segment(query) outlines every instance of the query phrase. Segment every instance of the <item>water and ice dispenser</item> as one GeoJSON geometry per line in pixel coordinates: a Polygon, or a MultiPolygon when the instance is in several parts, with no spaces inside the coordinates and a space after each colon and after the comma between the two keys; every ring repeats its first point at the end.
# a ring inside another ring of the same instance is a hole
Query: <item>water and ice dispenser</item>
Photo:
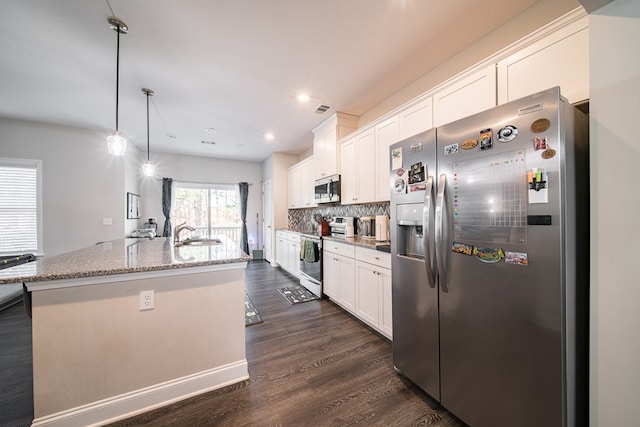
{"type": "Polygon", "coordinates": [[[397,235],[397,254],[403,256],[414,258],[424,259],[425,254],[424,249],[423,211],[424,203],[413,203],[411,204],[400,204],[396,205],[396,224],[395,224],[397,235]]]}

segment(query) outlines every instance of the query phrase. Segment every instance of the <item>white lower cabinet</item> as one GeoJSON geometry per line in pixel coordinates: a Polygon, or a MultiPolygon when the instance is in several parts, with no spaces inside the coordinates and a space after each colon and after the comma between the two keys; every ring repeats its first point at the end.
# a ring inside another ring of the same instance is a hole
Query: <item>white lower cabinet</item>
{"type": "Polygon", "coordinates": [[[344,244],[331,241],[325,241],[323,256],[323,264],[324,268],[323,285],[324,293],[340,306],[353,314],[362,321],[390,339],[392,338],[391,308],[391,259],[390,254],[371,249],[344,244]]]}
{"type": "Polygon", "coordinates": [[[387,337],[392,339],[391,306],[391,254],[365,248],[356,247],[356,272],[355,276],[356,290],[356,315],[361,319],[387,337]]]}
{"type": "Polygon", "coordinates": [[[275,259],[277,264],[281,267],[286,269],[284,265],[288,263],[288,257],[285,256],[287,249],[287,242],[285,237],[283,233],[279,231],[276,231],[276,245],[275,243],[276,254],[275,259]]]}
{"type": "Polygon", "coordinates": [[[300,243],[300,233],[278,230],[276,233],[276,261],[279,266],[296,277],[299,277],[299,264],[301,248],[300,243]]]}
{"type": "Polygon", "coordinates": [[[290,268],[290,273],[299,278],[300,276],[300,263],[301,245],[300,240],[296,241],[289,241],[289,253],[288,251],[289,262],[288,264],[290,268]]]}
{"type": "Polygon", "coordinates": [[[392,338],[391,301],[391,270],[389,269],[360,261],[356,261],[356,315],[361,319],[389,338],[392,338]]]}
{"type": "Polygon", "coordinates": [[[355,272],[354,247],[351,245],[339,243],[331,241],[324,242],[323,257],[323,283],[324,293],[341,306],[353,314],[355,311],[355,284],[354,280],[355,272]]]}
{"type": "Polygon", "coordinates": [[[391,339],[392,339],[392,288],[391,269],[381,269],[380,274],[381,298],[379,312],[380,315],[378,327],[381,333],[391,339]]]}
{"type": "Polygon", "coordinates": [[[380,273],[377,271],[375,266],[361,261],[356,261],[356,271],[355,275],[356,281],[356,315],[371,326],[377,327],[379,320],[379,292],[378,277],[380,273]]]}
{"type": "Polygon", "coordinates": [[[339,296],[339,276],[340,268],[337,257],[333,254],[324,250],[323,253],[323,293],[332,299],[337,300],[339,296]]]}
{"type": "Polygon", "coordinates": [[[339,267],[339,302],[344,308],[353,313],[355,312],[355,294],[354,271],[354,259],[338,255],[337,260],[339,267]]]}

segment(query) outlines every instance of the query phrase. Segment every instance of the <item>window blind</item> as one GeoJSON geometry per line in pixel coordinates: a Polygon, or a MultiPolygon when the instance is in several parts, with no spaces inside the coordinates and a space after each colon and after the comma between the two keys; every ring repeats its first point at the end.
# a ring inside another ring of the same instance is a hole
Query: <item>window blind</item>
{"type": "Polygon", "coordinates": [[[0,162],[0,253],[8,254],[33,253],[39,252],[38,217],[38,162],[30,162],[24,165],[19,162],[10,162],[6,160],[0,162]]]}

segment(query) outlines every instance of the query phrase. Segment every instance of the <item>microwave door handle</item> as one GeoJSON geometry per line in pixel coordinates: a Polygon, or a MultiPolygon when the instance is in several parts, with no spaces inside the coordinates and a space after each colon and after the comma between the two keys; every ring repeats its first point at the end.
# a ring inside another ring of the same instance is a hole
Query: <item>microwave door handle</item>
{"type": "Polygon", "coordinates": [[[426,183],[425,196],[423,210],[423,236],[424,258],[425,266],[429,285],[432,289],[436,287],[436,278],[437,270],[435,264],[435,260],[431,253],[431,242],[433,238],[433,231],[431,228],[432,220],[434,213],[433,180],[433,176],[429,176],[426,183]]]}

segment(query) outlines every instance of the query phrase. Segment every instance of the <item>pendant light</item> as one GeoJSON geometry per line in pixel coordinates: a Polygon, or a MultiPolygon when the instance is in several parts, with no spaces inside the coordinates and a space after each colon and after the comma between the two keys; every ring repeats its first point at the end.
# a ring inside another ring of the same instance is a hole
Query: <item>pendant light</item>
{"type": "Polygon", "coordinates": [[[125,154],[127,147],[127,141],[118,129],[118,117],[119,95],[119,58],[120,34],[128,34],[128,28],[126,24],[118,18],[112,16],[107,18],[107,21],[111,29],[117,32],[117,49],[116,72],[116,129],[113,135],[107,137],[107,146],[109,153],[118,156],[122,156],[125,154]]]}
{"type": "Polygon", "coordinates": [[[154,165],[150,162],[150,158],[149,125],[149,96],[153,96],[154,94],[153,90],[145,88],[142,88],[142,92],[146,94],[147,108],[147,161],[143,165],[143,175],[146,176],[150,176],[150,177],[154,175],[155,169],[154,165]]]}

